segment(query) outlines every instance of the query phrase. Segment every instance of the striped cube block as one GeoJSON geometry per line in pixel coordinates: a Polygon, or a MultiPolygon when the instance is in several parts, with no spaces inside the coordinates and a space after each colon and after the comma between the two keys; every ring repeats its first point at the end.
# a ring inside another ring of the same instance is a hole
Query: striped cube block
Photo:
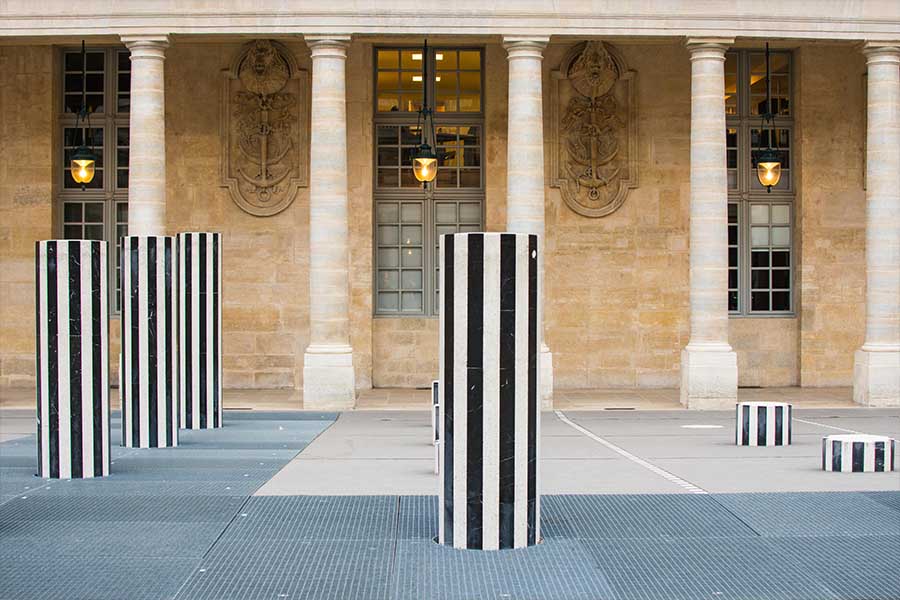
{"type": "Polygon", "coordinates": [[[222,427],[222,278],[221,265],[222,247],[220,233],[187,232],[177,235],[178,279],[179,341],[181,350],[179,376],[179,387],[181,402],[180,426],[189,430],[222,427]]]}
{"type": "Polygon", "coordinates": [[[470,233],[441,236],[440,375],[440,444],[441,454],[439,542],[456,548],[490,550],[530,546],[540,541],[540,500],[538,487],[539,429],[540,424],[538,350],[540,346],[541,312],[538,273],[538,236],[526,234],[470,233]]]}
{"type": "Polygon", "coordinates": [[[825,436],[822,443],[822,467],[824,471],[847,472],[888,472],[895,471],[896,440],[885,436],[881,436],[861,434],[840,434],[825,436]]]}
{"type": "Polygon", "coordinates": [[[176,382],[178,345],[176,336],[175,243],[173,236],[126,236],[121,239],[121,334],[122,362],[120,395],[122,408],[123,445],[127,447],[165,447],[176,446],[178,442],[178,391],[176,382]]]}
{"type": "Polygon", "coordinates": [[[108,296],[107,243],[103,241],[79,240],[36,241],[35,265],[36,297],[36,349],[37,459],[38,475],[44,478],[88,478],[108,475],[110,462],[108,376],[108,296]]]}
{"type": "Polygon", "coordinates": [[[741,402],[736,405],[736,428],[735,439],[737,445],[752,446],[778,446],[791,444],[792,405],[787,403],[771,402],[741,402]]]}

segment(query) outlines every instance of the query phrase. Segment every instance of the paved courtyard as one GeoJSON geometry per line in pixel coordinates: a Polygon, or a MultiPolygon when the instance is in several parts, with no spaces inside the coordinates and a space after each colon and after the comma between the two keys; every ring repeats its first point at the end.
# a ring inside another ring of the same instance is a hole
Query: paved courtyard
{"type": "MultiPolygon", "coordinates": [[[[412,410],[358,411],[339,414],[295,411],[227,410],[224,430],[183,432],[178,449],[135,450],[113,446],[112,476],[101,480],[48,481],[34,478],[33,410],[0,408],[0,599],[135,599],[525,599],[544,600],[733,599],[843,599],[900,599],[900,473],[838,474],[819,471],[821,436],[851,430],[900,437],[900,409],[800,408],[795,411],[793,446],[770,448],[735,447],[732,412],[573,410],[544,413],[542,421],[542,545],[525,550],[488,552],[454,550],[436,545],[436,487],[428,412],[412,410]]],[[[121,427],[114,412],[112,440],[117,441],[121,427]]]]}

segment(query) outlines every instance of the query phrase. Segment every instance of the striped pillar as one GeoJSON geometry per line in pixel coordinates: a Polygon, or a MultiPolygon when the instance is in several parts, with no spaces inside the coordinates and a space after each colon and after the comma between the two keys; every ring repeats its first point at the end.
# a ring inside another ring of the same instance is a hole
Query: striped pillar
{"type": "Polygon", "coordinates": [[[178,393],[176,381],[178,348],[176,336],[175,255],[175,242],[172,236],[127,236],[122,238],[121,262],[121,342],[123,359],[121,396],[123,433],[122,444],[128,447],[163,447],[176,446],[178,442],[178,393]]]}
{"type": "Polygon", "coordinates": [[[109,474],[108,307],[107,243],[103,241],[75,240],[36,241],[35,279],[36,287],[37,461],[38,475],[44,478],[90,478],[109,474]]]}
{"type": "Polygon", "coordinates": [[[791,444],[792,405],[787,403],[771,402],[741,402],[736,405],[736,424],[735,441],[736,445],[753,446],[778,446],[791,444]]]}
{"type": "Polygon", "coordinates": [[[896,441],[889,437],[861,434],[839,434],[824,437],[822,443],[822,467],[824,471],[847,472],[889,472],[895,470],[896,441]]]}
{"type": "Polygon", "coordinates": [[[221,260],[222,254],[221,233],[179,233],[176,241],[178,257],[178,281],[179,341],[181,350],[179,376],[179,396],[181,400],[180,426],[191,430],[222,427],[222,281],[221,260]]]}
{"type": "Polygon", "coordinates": [[[441,456],[439,542],[456,548],[492,550],[530,546],[540,541],[540,502],[538,490],[539,397],[540,293],[538,281],[539,237],[533,234],[470,233],[441,236],[440,378],[441,410],[440,426],[441,456]]]}

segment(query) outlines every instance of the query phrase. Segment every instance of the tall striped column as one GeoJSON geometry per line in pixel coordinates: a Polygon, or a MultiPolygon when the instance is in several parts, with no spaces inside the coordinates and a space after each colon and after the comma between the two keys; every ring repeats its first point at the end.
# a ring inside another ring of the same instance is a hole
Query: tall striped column
{"type": "Polygon", "coordinates": [[[36,283],[37,464],[39,477],[47,478],[88,478],[109,475],[108,315],[107,242],[80,240],[36,241],[35,279],[36,283]]]}
{"type": "Polygon", "coordinates": [[[179,393],[181,400],[180,426],[189,430],[222,427],[222,310],[221,233],[179,233],[176,242],[178,258],[178,298],[179,324],[178,337],[180,346],[179,393]]]}
{"type": "Polygon", "coordinates": [[[120,390],[122,410],[123,445],[129,447],[163,447],[176,446],[178,441],[178,417],[177,360],[175,274],[175,242],[172,236],[126,236],[121,239],[121,302],[122,386],[120,390]]]}
{"type": "Polygon", "coordinates": [[[540,344],[539,236],[532,234],[492,233],[472,233],[441,236],[440,380],[441,407],[440,430],[441,445],[439,543],[462,549],[494,550],[532,546],[540,540],[540,501],[538,489],[538,453],[540,416],[538,355],[540,344]]]}

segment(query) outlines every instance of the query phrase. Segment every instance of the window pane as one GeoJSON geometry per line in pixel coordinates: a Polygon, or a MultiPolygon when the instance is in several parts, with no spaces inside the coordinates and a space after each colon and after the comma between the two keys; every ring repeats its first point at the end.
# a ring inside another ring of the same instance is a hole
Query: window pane
{"type": "Polygon", "coordinates": [[[770,287],[769,282],[769,271],[754,269],[751,273],[751,289],[767,289],[770,287]]]}
{"type": "Polygon", "coordinates": [[[421,289],[423,286],[422,270],[403,270],[402,275],[402,287],[404,290],[415,289],[421,289]]]}
{"type": "Polygon", "coordinates": [[[772,227],[772,246],[786,246],[790,245],[790,227],[772,227]]]}
{"type": "Polygon", "coordinates": [[[753,292],[751,295],[751,311],[769,311],[769,292],[753,292]]]}
{"type": "Polygon", "coordinates": [[[377,264],[382,267],[399,267],[399,249],[395,248],[380,248],[378,251],[377,260],[377,264]]]}
{"type": "Polygon", "coordinates": [[[402,252],[401,259],[403,267],[423,267],[423,252],[421,248],[404,248],[402,252]]]}
{"type": "Polygon", "coordinates": [[[399,241],[399,232],[397,226],[378,226],[378,240],[379,244],[397,244],[399,241]]]}
{"type": "Polygon", "coordinates": [[[725,97],[726,115],[736,115],[738,111],[738,68],[739,54],[730,52],[726,54],[725,71],[725,97]]]}
{"type": "Polygon", "coordinates": [[[401,210],[401,220],[405,223],[420,223],[423,221],[422,210],[422,204],[409,202],[407,203],[403,203],[401,210]]]}
{"type": "Polygon", "coordinates": [[[389,312],[391,311],[396,312],[399,308],[399,294],[395,292],[394,293],[388,292],[379,292],[377,296],[377,308],[381,311],[389,312]]]}
{"type": "Polygon", "coordinates": [[[389,203],[381,202],[377,204],[376,218],[379,223],[391,222],[392,223],[399,221],[399,205],[396,203],[389,203]]]}
{"type": "Polygon", "coordinates": [[[790,205],[772,205],[772,224],[790,224],[790,205]]]}
{"type": "Polygon", "coordinates": [[[751,227],[751,234],[752,244],[754,247],[769,246],[769,227],[751,227]]]}
{"type": "Polygon", "coordinates": [[[423,309],[422,298],[423,296],[421,292],[402,292],[402,310],[405,312],[421,312],[423,309]]]}
{"type": "Polygon", "coordinates": [[[771,310],[776,311],[790,311],[790,293],[785,291],[776,291],[772,293],[772,305],[771,310]]]}
{"type": "Polygon", "coordinates": [[[437,203],[435,206],[435,219],[437,223],[457,223],[456,204],[454,203],[437,203]]]}
{"type": "Polygon", "coordinates": [[[769,208],[768,205],[762,204],[751,205],[751,223],[756,224],[769,224],[769,217],[768,212],[769,208]]]}
{"type": "Polygon", "coordinates": [[[772,289],[790,289],[790,271],[786,269],[776,269],[772,271],[772,289]]]}

